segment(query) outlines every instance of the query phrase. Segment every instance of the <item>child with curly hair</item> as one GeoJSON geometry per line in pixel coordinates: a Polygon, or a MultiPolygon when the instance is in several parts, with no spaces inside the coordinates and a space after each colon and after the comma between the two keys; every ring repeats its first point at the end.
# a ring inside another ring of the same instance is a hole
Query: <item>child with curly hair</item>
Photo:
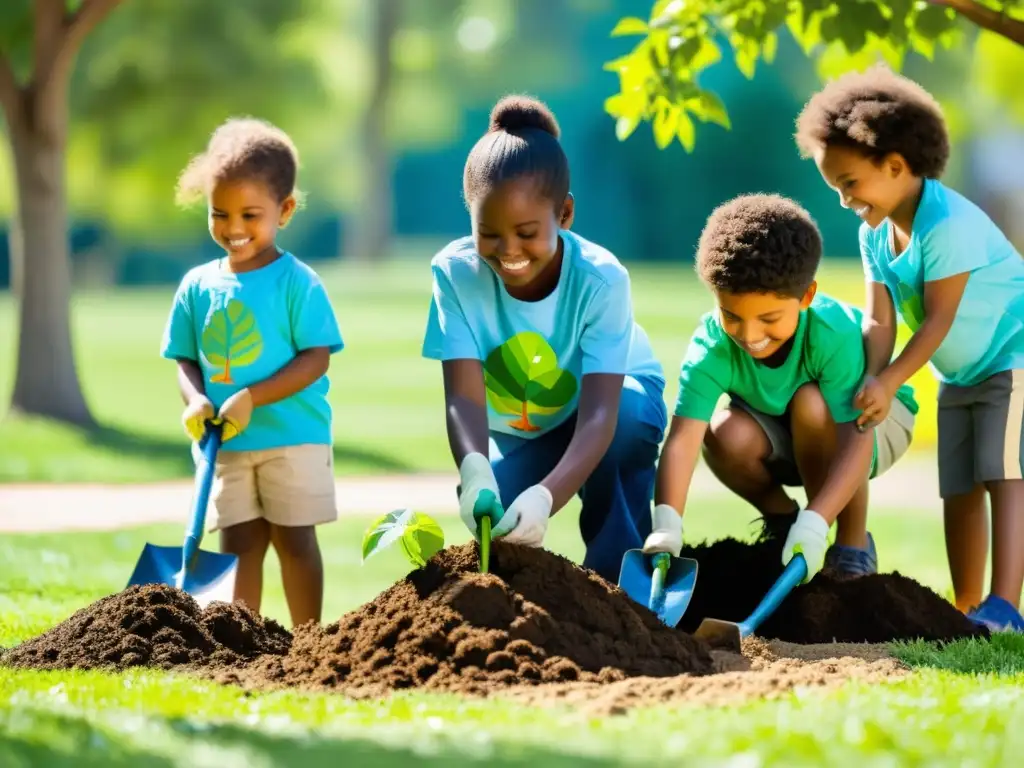
{"type": "Polygon", "coordinates": [[[327,398],[329,357],[344,348],[340,331],[325,289],[314,270],[276,245],[278,229],[287,225],[296,208],[297,149],[284,132],[265,122],[250,118],[229,120],[215,130],[205,151],[191,160],[179,179],[178,200],[184,204],[206,198],[211,238],[225,250],[225,256],[189,270],[177,289],[163,337],[161,355],[177,362],[177,380],[184,403],[183,425],[193,444],[196,461],[202,460],[196,448],[209,420],[221,420],[223,445],[216,462],[210,530],[220,530],[221,551],[239,556],[234,599],[260,611],[264,557],[272,543],[280,561],[283,584],[293,625],[321,619],[324,576],[315,526],[336,520],[331,413],[327,398]]]}
{"type": "Polygon", "coordinates": [[[868,374],[855,399],[861,425],[885,419],[897,389],[928,362],[940,383],[938,399],[938,451],[939,491],[943,500],[946,546],[957,607],[989,629],[1024,630],[1019,607],[1024,571],[1024,341],[1024,259],[980,207],[940,182],[951,149],[943,115],[937,102],[919,85],[881,65],[860,73],[850,73],[830,83],[808,101],[797,121],[796,142],[803,157],[813,157],[826,183],[838,192],[841,205],[860,216],[860,249],[868,284],[865,334],[868,374]],[[981,600],[987,549],[986,492],[992,503],[992,579],[989,596],[981,600]],[[897,314],[914,333],[904,349],[893,359],[897,314]]]}
{"type": "Polygon", "coordinates": [[[559,141],[558,123],[544,104],[529,98],[510,95],[493,107],[489,129],[471,150],[464,169],[464,195],[471,218],[472,235],[451,242],[432,260],[433,292],[422,355],[442,362],[449,443],[460,474],[459,504],[462,520],[478,536],[473,510],[482,491],[491,491],[507,508],[492,533],[508,542],[541,546],[550,517],[577,494],[583,499],[579,528],[587,549],[583,564],[615,583],[625,550],[640,546],[650,530],[650,506],[657,455],[666,420],[663,373],[643,330],[634,321],[628,273],[612,253],[570,231],[574,214],[568,161],[559,141]]]}
{"type": "Polygon", "coordinates": [[[867,528],[868,480],[888,471],[910,445],[917,406],[909,386],[901,387],[887,416],[874,428],[860,431],[852,401],[864,376],[865,358],[861,334],[862,314],[856,308],[817,292],[816,273],[823,253],[820,232],[809,214],[796,203],[779,195],[742,195],[718,207],[709,217],[699,242],[695,270],[714,295],[717,308],[704,316],[692,336],[680,370],[678,399],[658,468],[652,533],[645,543],[645,551],[679,554],[682,544],[682,520],[691,480],[701,450],[710,469],[725,486],[755,507],[763,515],[765,537],[784,539],[783,565],[800,551],[808,563],[807,582],[824,567],[840,577],[855,577],[877,572],[876,546],[867,528]],[[809,504],[802,510],[782,486],[804,486],[809,504]],[[837,526],[836,542],[828,548],[827,537],[833,521],[837,526]],[[715,412],[722,395],[729,396],[728,406],[715,412]]]}

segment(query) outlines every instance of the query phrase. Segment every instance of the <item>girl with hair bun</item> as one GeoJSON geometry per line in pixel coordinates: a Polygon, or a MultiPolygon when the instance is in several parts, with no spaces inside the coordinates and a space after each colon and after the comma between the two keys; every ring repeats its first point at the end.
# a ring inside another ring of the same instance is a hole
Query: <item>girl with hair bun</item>
{"type": "Polygon", "coordinates": [[[580,531],[587,550],[583,564],[615,583],[625,550],[642,547],[652,528],[650,509],[658,450],[665,429],[664,376],[643,329],[634,320],[628,272],[612,253],[571,231],[574,213],[568,160],[559,141],[559,127],[553,113],[538,100],[512,95],[499,101],[491,113],[489,128],[472,149],[464,167],[464,198],[470,215],[472,234],[449,243],[432,260],[433,291],[422,354],[442,362],[449,444],[460,474],[459,499],[461,517],[474,536],[480,535],[473,511],[483,490],[493,492],[504,512],[491,534],[508,542],[541,547],[549,518],[577,494],[581,499],[580,531]]]}

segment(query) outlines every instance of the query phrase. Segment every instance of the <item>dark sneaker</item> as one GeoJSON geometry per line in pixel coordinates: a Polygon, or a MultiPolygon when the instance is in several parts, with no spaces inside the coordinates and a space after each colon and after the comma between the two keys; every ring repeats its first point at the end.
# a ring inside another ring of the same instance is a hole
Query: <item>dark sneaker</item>
{"type": "Polygon", "coordinates": [[[837,576],[847,578],[863,576],[878,573],[876,548],[872,536],[868,533],[868,548],[864,549],[833,544],[826,552],[824,564],[824,569],[831,571],[837,576]]]}
{"type": "Polygon", "coordinates": [[[1018,610],[1006,600],[994,595],[990,595],[978,606],[967,613],[968,618],[976,624],[986,627],[992,632],[1024,632],[1024,618],[1018,610]]]}
{"type": "Polygon", "coordinates": [[[760,522],[762,526],[762,530],[759,536],[759,540],[774,539],[784,541],[786,538],[792,525],[796,521],[798,512],[794,512],[785,514],[779,514],[763,515],[761,519],[754,522],[760,522]]]}

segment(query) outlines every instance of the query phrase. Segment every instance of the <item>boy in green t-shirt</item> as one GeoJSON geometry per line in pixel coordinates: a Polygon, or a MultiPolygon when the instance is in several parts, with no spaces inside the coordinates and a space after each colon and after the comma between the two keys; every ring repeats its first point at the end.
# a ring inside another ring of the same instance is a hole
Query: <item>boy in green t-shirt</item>
{"type": "Polygon", "coordinates": [[[727,487],[753,505],[763,514],[766,536],[786,537],[782,564],[801,551],[808,562],[808,582],[824,565],[839,575],[856,576],[878,572],[874,542],[867,530],[868,479],[885,473],[910,445],[917,406],[910,386],[901,387],[886,420],[864,432],[855,425],[860,411],[852,405],[866,375],[860,310],[816,292],[815,276],[823,253],[820,233],[808,213],[795,203],[777,195],[744,195],[719,207],[710,216],[700,239],[696,270],[715,295],[717,310],[706,314],[692,337],[681,367],[677,405],[658,468],[652,531],[645,543],[645,552],[667,551],[678,555],[682,545],[682,518],[693,473],[701,447],[708,466],[727,487]],[[810,504],[802,511],[782,486],[804,486],[810,504]],[[836,543],[826,551],[828,530],[837,521],[836,543]],[[714,413],[721,395],[731,398],[728,407],[714,413]]]}

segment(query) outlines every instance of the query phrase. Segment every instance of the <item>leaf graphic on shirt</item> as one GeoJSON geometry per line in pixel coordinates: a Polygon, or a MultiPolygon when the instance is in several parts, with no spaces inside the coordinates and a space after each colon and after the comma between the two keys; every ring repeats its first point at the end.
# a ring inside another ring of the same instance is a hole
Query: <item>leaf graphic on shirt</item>
{"type": "Polygon", "coordinates": [[[211,376],[211,382],[234,384],[231,374],[233,368],[250,365],[258,359],[262,351],[263,343],[254,313],[240,301],[231,298],[225,306],[212,314],[201,336],[202,353],[212,365],[221,367],[222,371],[211,376]]]}
{"type": "Polygon", "coordinates": [[[556,354],[545,338],[536,332],[521,332],[490,352],[484,363],[485,383],[488,399],[494,409],[500,413],[515,414],[518,418],[509,422],[509,426],[527,433],[541,429],[529,421],[530,414],[548,415],[557,412],[570,402],[577,392],[578,384],[572,373],[559,368],[556,354]]]}

